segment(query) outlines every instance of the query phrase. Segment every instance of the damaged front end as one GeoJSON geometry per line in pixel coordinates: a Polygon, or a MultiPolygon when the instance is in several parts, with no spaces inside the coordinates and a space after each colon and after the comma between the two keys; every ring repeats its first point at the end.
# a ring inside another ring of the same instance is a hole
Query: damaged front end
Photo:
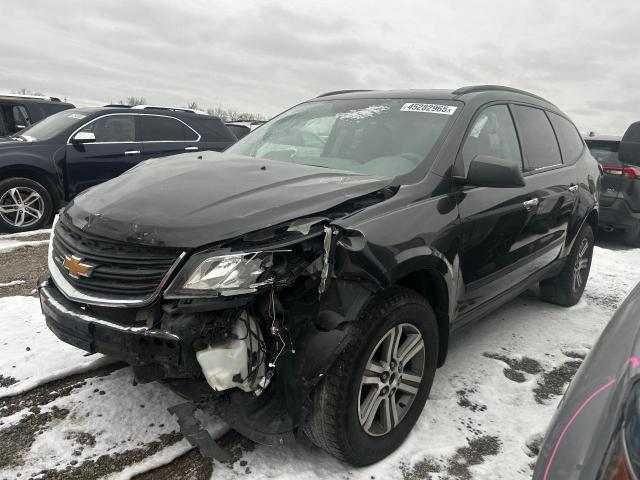
{"type": "MultiPolygon", "coordinates": [[[[110,277],[126,267],[110,265],[110,270],[94,263],[100,255],[89,255],[89,249],[104,248],[100,242],[63,219],[54,226],[49,258],[52,277],[39,283],[43,311],[49,328],[64,341],[90,352],[99,352],[121,359],[132,365],[138,382],[162,381],[184,397],[194,406],[218,415],[240,434],[260,443],[272,445],[291,441],[304,419],[309,394],[340,352],[351,323],[381,284],[352,265],[347,252],[351,234],[333,222],[349,213],[335,209],[316,216],[302,218],[235,238],[192,253],[173,252],[156,290],[148,292],[146,300],[137,305],[129,301],[119,305],[92,301],[110,277]],[[61,278],[68,264],[91,269],[93,277],[61,278]]],[[[204,434],[190,419],[191,406],[175,410],[182,425],[190,425],[184,435],[199,447],[204,434]]],[[[349,210],[383,200],[394,193],[390,190],[369,195],[348,204],[349,210]]],[[[207,447],[207,451],[219,454],[219,449],[207,447]]],[[[115,247],[108,245],[104,249],[113,252],[115,247]]]]}

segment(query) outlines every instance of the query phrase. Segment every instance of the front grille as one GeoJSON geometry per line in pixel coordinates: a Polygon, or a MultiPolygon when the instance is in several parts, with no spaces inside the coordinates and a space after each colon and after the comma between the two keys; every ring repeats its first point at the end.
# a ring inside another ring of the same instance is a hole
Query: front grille
{"type": "Polygon", "coordinates": [[[75,228],[58,221],[55,227],[52,243],[52,260],[66,279],[75,289],[88,294],[102,294],[142,297],[152,295],[157,289],[162,279],[176,261],[181,252],[166,248],[141,246],[107,240],[89,235],[75,228]],[[82,264],[93,266],[90,276],[73,278],[63,264],[64,260],[72,257],[81,259],[82,264]]]}

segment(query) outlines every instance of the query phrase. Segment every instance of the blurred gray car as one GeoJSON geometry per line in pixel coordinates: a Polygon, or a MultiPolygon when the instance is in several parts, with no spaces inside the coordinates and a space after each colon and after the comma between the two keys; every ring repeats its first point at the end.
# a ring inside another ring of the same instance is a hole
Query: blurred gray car
{"type": "Polygon", "coordinates": [[[637,480],[640,473],[640,285],[638,284],[610,321],[570,385],[555,415],[542,445],[533,478],[537,480],[588,480],[637,480]]]}

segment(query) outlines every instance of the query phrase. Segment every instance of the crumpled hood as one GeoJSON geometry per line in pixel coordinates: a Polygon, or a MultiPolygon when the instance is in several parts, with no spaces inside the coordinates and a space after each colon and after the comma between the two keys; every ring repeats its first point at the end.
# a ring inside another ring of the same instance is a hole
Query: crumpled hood
{"type": "Polygon", "coordinates": [[[194,248],[247,233],[293,219],[323,211],[352,198],[368,194],[390,185],[392,178],[363,175],[318,167],[211,152],[185,154],[150,160],[140,164],[119,177],[92,188],[75,198],[63,212],[66,221],[89,233],[108,238],[143,244],[185,248],[194,248]]]}

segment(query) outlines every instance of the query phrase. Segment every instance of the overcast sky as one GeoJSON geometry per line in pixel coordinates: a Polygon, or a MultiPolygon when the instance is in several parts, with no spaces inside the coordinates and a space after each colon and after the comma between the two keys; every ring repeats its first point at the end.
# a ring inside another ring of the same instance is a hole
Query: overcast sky
{"type": "Polygon", "coordinates": [[[600,133],[621,134],[629,123],[640,119],[640,2],[570,0],[430,1],[369,0],[213,1],[114,0],[104,1],[57,0],[21,1],[1,0],[0,92],[23,88],[64,96],[79,106],[99,105],[133,96],[144,96],[150,103],[183,106],[194,100],[202,107],[221,105],[271,116],[298,102],[330,90],[353,88],[452,88],[473,84],[502,84],[530,90],[551,100],[572,117],[582,131],[594,130],[600,133]]]}

